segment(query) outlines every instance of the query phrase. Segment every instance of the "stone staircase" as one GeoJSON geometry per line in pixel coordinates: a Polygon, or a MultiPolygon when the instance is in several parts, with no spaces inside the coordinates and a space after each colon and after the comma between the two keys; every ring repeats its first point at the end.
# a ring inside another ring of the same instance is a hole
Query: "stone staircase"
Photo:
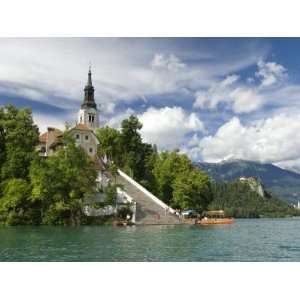
{"type": "Polygon", "coordinates": [[[172,225],[181,223],[180,219],[175,215],[166,211],[165,209],[155,202],[147,195],[140,190],[134,185],[118,174],[117,178],[117,184],[120,184],[126,193],[133,198],[136,203],[136,225],[172,225]]]}

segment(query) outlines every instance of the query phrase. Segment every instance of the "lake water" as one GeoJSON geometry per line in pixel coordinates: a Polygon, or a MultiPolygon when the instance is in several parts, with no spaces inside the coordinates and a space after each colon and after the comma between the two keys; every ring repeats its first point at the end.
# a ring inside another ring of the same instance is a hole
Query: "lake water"
{"type": "Polygon", "coordinates": [[[235,224],[231,225],[203,227],[194,225],[160,226],[110,227],[92,226],[70,227],[57,227],[47,226],[33,227],[25,226],[0,228],[0,261],[300,261],[300,218],[292,219],[266,219],[236,220],[235,224]]]}

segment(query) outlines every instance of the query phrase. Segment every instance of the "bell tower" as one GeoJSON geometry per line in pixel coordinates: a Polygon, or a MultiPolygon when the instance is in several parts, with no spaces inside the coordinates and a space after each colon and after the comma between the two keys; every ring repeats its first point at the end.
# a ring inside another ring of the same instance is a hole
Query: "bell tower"
{"type": "Polygon", "coordinates": [[[97,108],[97,104],[95,103],[94,96],[94,88],[92,84],[92,78],[91,67],[89,67],[88,78],[87,84],[86,85],[84,89],[84,100],[79,111],[78,118],[78,123],[86,125],[89,128],[93,130],[99,128],[99,112],[97,108]]]}

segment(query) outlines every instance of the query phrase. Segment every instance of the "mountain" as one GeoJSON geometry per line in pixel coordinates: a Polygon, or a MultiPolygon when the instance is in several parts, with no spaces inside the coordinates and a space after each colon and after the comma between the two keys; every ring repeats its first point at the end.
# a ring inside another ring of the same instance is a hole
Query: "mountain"
{"type": "Polygon", "coordinates": [[[216,181],[232,181],[241,177],[255,177],[259,179],[267,189],[276,194],[281,198],[291,203],[297,203],[300,199],[300,174],[292,171],[283,169],[272,164],[241,160],[229,160],[218,163],[195,162],[195,166],[205,171],[216,181]]]}
{"type": "Polygon", "coordinates": [[[300,167],[295,166],[293,167],[284,168],[295,173],[300,174],[300,167]]]}

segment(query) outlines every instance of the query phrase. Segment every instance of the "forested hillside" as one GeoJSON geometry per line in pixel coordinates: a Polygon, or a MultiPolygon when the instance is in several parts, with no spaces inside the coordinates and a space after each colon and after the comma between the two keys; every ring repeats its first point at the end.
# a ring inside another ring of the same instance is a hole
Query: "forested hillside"
{"type": "Polygon", "coordinates": [[[241,182],[237,180],[232,182],[217,182],[212,184],[213,200],[209,207],[211,209],[223,209],[227,216],[232,216],[238,218],[247,218],[270,217],[282,217],[299,215],[300,212],[296,210],[284,201],[265,191],[265,197],[260,196],[256,191],[253,191],[247,182],[241,182]]]}
{"type": "Polygon", "coordinates": [[[240,160],[231,160],[218,163],[209,163],[201,162],[195,163],[195,166],[206,172],[216,181],[227,181],[229,182],[237,179],[242,176],[259,178],[267,189],[278,195],[282,199],[292,203],[297,203],[300,199],[300,174],[280,168],[271,164],[240,160]]]}

